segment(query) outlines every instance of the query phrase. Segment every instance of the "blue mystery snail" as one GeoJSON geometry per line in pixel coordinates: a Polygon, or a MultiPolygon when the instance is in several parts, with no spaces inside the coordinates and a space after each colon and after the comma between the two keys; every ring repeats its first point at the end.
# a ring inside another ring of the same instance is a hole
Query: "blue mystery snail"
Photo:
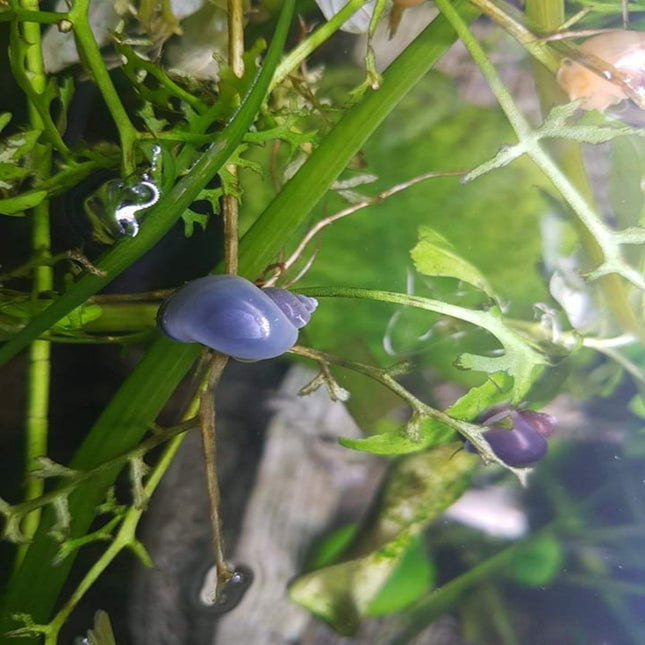
{"type": "Polygon", "coordinates": [[[267,359],[281,355],[296,343],[299,329],[307,324],[318,303],[314,299],[279,288],[261,289],[247,280],[237,276],[221,275],[211,275],[190,282],[180,288],[162,303],[157,315],[157,323],[162,332],[175,341],[185,343],[200,343],[216,351],[227,354],[239,360],[252,361],[267,359]]]}
{"type": "MultiPolygon", "coordinates": [[[[529,410],[517,410],[503,406],[499,406],[491,409],[476,420],[489,428],[482,433],[484,437],[497,457],[510,466],[525,467],[534,464],[543,458],[548,450],[547,438],[553,434],[556,424],[556,419],[550,415],[529,410]]],[[[465,447],[469,450],[474,450],[468,442],[465,447]]]]}

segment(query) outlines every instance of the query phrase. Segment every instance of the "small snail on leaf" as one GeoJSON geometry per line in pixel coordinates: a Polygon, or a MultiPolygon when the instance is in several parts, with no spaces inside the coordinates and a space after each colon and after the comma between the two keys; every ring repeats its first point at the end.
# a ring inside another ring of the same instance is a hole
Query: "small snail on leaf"
{"type": "Polygon", "coordinates": [[[578,47],[579,52],[593,64],[594,59],[611,67],[621,77],[613,79],[611,70],[595,72],[581,64],[568,58],[563,59],[557,74],[557,80],[561,87],[568,93],[570,100],[582,99],[581,105],[582,109],[603,111],[627,98],[633,98],[642,109],[645,102],[645,33],[616,29],[590,38],[578,47]]]}
{"type": "Polygon", "coordinates": [[[279,288],[261,289],[249,281],[237,276],[221,275],[211,275],[190,282],[173,293],[161,306],[157,315],[158,326],[165,335],[178,342],[187,343],[199,343],[239,360],[254,361],[276,357],[284,353],[296,343],[299,329],[307,324],[318,303],[314,299],[279,288]]]}
{"type": "MultiPolygon", "coordinates": [[[[477,421],[489,428],[482,433],[484,437],[497,457],[510,466],[519,467],[525,467],[536,463],[546,455],[548,448],[546,439],[553,434],[556,424],[556,419],[550,415],[529,410],[517,410],[503,406],[497,406],[480,417],[477,421]]],[[[465,448],[470,451],[474,451],[472,445],[467,442],[465,448]]]]}

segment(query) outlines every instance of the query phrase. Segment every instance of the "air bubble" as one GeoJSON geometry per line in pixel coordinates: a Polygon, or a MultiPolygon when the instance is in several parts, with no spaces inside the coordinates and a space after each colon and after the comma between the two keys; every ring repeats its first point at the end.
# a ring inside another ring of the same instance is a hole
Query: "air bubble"
{"type": "Polygon", "coordinates": [[[137,177],[126,180],[114,179],[107,182],[85,200],[84,206],[85,211],[92,225],[94,240],[104,244],[113,244],[119,237],[134,237],[139,233],[141,212],[153,205],[159,200],[161,190],[151,181],[137,177]]]}
{"type": "Polygon", "coordinates": [[[205,576],[203,584],[199,593],[199,599],[202,607],[218,615],[226,613],[232,610],[240,603],[253,581],[253,573],[251,569],[244,565],[238,565],[233,571],[230,579],[223,585],[218,594],[217,599],[213,602],[212,593],[215,576],[215,567],[211,567],[205,576]]]}

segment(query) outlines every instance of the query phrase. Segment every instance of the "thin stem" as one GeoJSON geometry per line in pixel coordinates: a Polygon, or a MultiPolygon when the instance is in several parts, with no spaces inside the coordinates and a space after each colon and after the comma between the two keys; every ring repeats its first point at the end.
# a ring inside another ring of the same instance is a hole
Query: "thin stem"
{"type": "Polygon", "coordinates": [[[5,515],[13,518],[22,516],[52,503],[58,498],[68,494],[77,489],[80,485],[96,476],[120,466],[135,458],[142,457],[155,448],[169,440],[185,433],[198,425],[197,418],[189,417],[178,425],[159,431],[142,442],[132,450],[100,464],[90,470],[76,473],[55,489],[40,496],[9,507],[5,510],[5,515]]]}
{"type": "MultiPolygon", "coordinates": [[[[312,239],[325,228],[337,221],[369,206],[380,203],[395,194],[403,191],[419,183],[433,178],[464,175],[466,171],[437,171],[423,174],[395,185],[379,193],[373,197],[368,197],[332,215],[320,220],[307,232],[289,258],[281,264],[282,272],[286,271],[297,262],[312,239]]],[[[275,275],[265,282],[264,286],[272,286],[278,279],[279,275],[275,275]]]]}
{"type": "Polygon", "coordinates": [[[324,22],[320,27],[283,58],[277,69],[270,87],[272,91],[278,85],[297,68],[314,51],[327,40],[361,7],[369,0],[349,0],[343,8],[329,20],[324,22]]]}
{"type": "Polygon", "coordinates": [[[217,462],[215,416],[214,390],[229,360],[229,356],[215,352],[210,361],[200,394],[200,423],[209,501],[212,545],[215,559],[216,577],[216,586],[212,594],[213,600],[217,598],[223,586],[232,577],[232,571],[225,558],[221,527],[221,520],[219,511],[220,497],[217,476],[217,462]]]}
{"type": "MultiPolygon", "coordinates": [[[[51,369],[50,360],[51,345],[46,340],[36,340],[30,345],[27,384],[27,405],[25,435],[26,439],[25,454],[25,499],[30,500],[43,494],[44,481],[32,475],[37,458],[46,455],[47,449],[50,378],[51,369]]],[[[41,46],[41,27],[39,23],[25,22],[20,26],[25,50],[24,60],[26,76],[35,94],[41,94],[45,91],[47,83],[41,46]]],[[[45,199],[31,211],[31,245],[33,254],[46,260],[50,257],[51,242],[49,201],[45,199]]],[[[33,267],[32,296],[35,300],[43,292],[51,291],[53,284],[52,268],[46,264],[33,267]]],[[[32,164],[36,175],[45,178],[51,173],[51,150],[48,146],[42,145],[34,148],[32,164]]],[[[40,519],[40,511],[35,511],[25,517],[21,530],[27,539],[31,539],[36,532],[40,519]]],[[[29,121],[34,129],[45,130],[43,119],[33,103],[28,101],[29,121]]],[[[37,12],[39,8],[38,0],[21,0],[20,6],[25,10],[37,12]]],[[[17,552],[15,566],[19,565],[26,552],[24,545],[17,552]]]]}
{"type": "MultiPolygon", "coordinates": [[[[46,634],[45,645],[56,645],[58,641],[58,634],[72,612],[86,593],[122,550],[129,548],[141,555],[142,547],[136,537],[136,530],[145,508],[132,506],[128,510],[122,523],[113,541],[101,556],[88,571],[67,601],[50,623],[50,629],[46,634]]],[[[155,465],[144,487],[144,496],[146,500],[150,498],[173,459],[183,440],[183,435],[175,437],[165,449],[159,460],[155,465]]],[[[188,414],[193,415],[195,410],[190,410],[188,414]]]]}
{"type": "Polygon", "coordinates": [[[60,23],[68,19],[68,13],[64,12],[52,12],[36,10],[32,10],[17,8],[13,8],[9,10],[0,12],[0,22],[9,22],[15,20],[26,22],[44,24],[53,24],[60,23]]]}
{"type": "MultiPolygon", "coordinates": [[[[630,331],[644,340],[645,332],[642,322],[631,307],[627,286],[617,275],[606,275],[599,278],[599,287],[611,313],[621,329],[630,331]]],[[[550,146],[560,163],[563,170],[590,205],[594,199],[583,161],[580,145],[570,141],[556,141],[550,146]]],[[[565,14],[563,0],[527,0],[526,7],[527,15],[542,32],[549,32],[564,28],[567,23],[563,22],[565,14]]],[[[558,87],[552,74],[548,74],[542,69],[535,67],[534,71],[536,86],[545,115],[563,96],[562,90],[558,87]]],[[[600,265],[604,258],[602,248],[592,234],[580,223],[576,221],[578,234],[591,266],[600,265]]]]}
{"type": "Polygon", "coordinates": [[[539,139],[535,137],[529,124],[518,109],[492,64],[464,21],[448,0],[437,0],[436,5],[458,34],[485,78],[516,134],[523,150],[544,173],[569,205],[581,224],[595,240],[602,253],[602,263],[594,272],[597,276],[609,273],[618,273],[640,289],[645,290],[645,280],[640,272],[626,264],[610,229],[597,215],[577,188],[552,160],[542,147],[539,139]]]}
{"type": "MultiPolygon", "coordinates": [[[[243,0],[228,0],[228,63],[233,73],[240,79],[244,74],[244,23],[243,0]]],[[[227,274],[236,275],[238,271],[239,220],[239,204],[236,195],[224,195],[222,202],[222,208],[224,223],[225,251],[225,270],[227,274]]],[[[237,181],[238,169],[234,164],[228,164],[225,169],[233,176],[233,181],[237,181]]]]}
{"type": "Polygon", "coordinates": [[[243,59],[244,49],[244,5],[243,0],[228,0],[228,60],[230,68],[239,79],[244,75],[244,63],[243,59]]]}
{"type": "Polygon", "coordinates": [[[478,451],[485,463],[497,463],[517,475],[520,481],[524,481],[527,469],[516,469],[506,464],[496,456],[483,436],[480,426],[456,419],[441,411],[429,406],[416,397],[392,377],[388,370],[350,360],[304,346],[297,345],[288,350],[291,353],[314,360],[319,363],[333,364],[363,374],[387,387],[409,405],[416,415],[433,419],[451,428],[468,440],[478,451]]]}
{"type": "Polygon", "coordinates": [[[121,144],[122,164],[123,175],[131,175],[135,169],[135,157],[134,148],[138,135],[137,131],[132,124],[112,82],[89,24],[89,0],[76,0],[69,12],[69,18],[73,24],[77,44],[82,58],[87,65],[94,80],[99,89],[117,128],[121,144]]]}
{"type": "Polygon", "coordinates": [[[518,41],[535,59],[541,63],[552,73],[558,70],[559,58],[546,44],[546,39],[537,37],[524,23],[512,7],[506,6],[502,9],[498,3],[491,0],[471,0],[472,4],[476,6],[485,14],[498,24],[518,41]]]}

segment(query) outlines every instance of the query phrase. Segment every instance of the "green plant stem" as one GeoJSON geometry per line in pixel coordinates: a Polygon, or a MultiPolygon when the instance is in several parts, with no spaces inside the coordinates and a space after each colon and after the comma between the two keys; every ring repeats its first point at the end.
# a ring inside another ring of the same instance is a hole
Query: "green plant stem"
{"type": "Polygon", "coordinates": [[[65,12],[51,12],[36,10],[32,10],[17,8],[13,8],[9,10],[0,12],[0,22],[9,22],[15,20],[26,22],[44,24],[56,24],[69,19],[69,14],[65,12]]]}
{"type": "MultiPolygon", "coordinates": [[[[27,380],[27,403],[25,433],[25,499],[30,500],[43,494],[44,481],[32,475],[38,457],[46,455],[47,449],[50,376],[51,370],[50,360],[51,346],[47,340],[34,340],[30,347],[27,380]]],[[[25,72],[34,93],[41,94],[45,91],[47,82],[41,46],[41,24],[26,21],[21,26],[23,42],[26,49],[24,57],[25,72]]],[[[49,203],[46,199],[31,211],[31,245],[33,254],[46,260],[50,255],[51,241],[49,203]]],[[[32,297],[37,299],[40,294],[51,290],[53,286],[53,275],[51,266],[44,264],[34,267],[32,274],[32,297]]],[[[37,176],[49,177],[51,169],[51,151],[48,145],[37,145],[33,152],[33,167],[37,176]]],[[[40,521],[40,512],[36,510],[24,518],[22,531],[28,541],[33,538],[40,521]]],[[[29,100],[28,106],[30,124],[33,129],[44,131],[45,127],[42,118],[35,106],[29,100]]],[[[38,0],[21,0],[21,7],[25,10],[37,12],[39,8],[38,0]]],[[[27,550],[23,547],[17,550],[14,566],[18,567],[27,550]]]]}
{"type": "Polygon", "coordinates": [[[72,22],[77,44],[81,58],[87,66],[102,96],[118,130],[121,145],[122,163],[122,169],[124,176],[132,174],[136,168],[134,147],[138,136],[137,130],[133,126],[112,82],[91,29],[89,21],[89,0],[75,0],[69,12],[69,20],[72,22]]]}
{"type": "MultiPolygon", "coordinates": [[[[59,632],[81,599],[117,556],[124,550],[129,548],[142,557],[149,566],[153,565],[143,547],[136,538],[136,529],[146,507],[142,506],[130,506],[112,543],[88,571],[66,602],[49,624],[44,645],[57,645],[59,632]]],[[[229,358],[220,354],[220,359],[215,361],[205,374],[177,429],[181,428],[187,424],[193,425],[195,416],[203,406],[203,397],[205,392],[212,398],[212,390],[216,387],[229,358]]],[[[190,428],[183,428],[179,434],[171,438],[170,442],[155,465],[143,488],[143,499],[149,500],[179,448],[186,432],[190,428]]],[[[215,537],[220,540],[217,545],[225,569],[226,567],[221,550],[221,538],[218,531],[215,537]]],[[[156,437],[150,437],[148,449],[156,437]]],[[[219,522],[218,509],[215,519],[219,522]]]]}
{"type": "MultiPolygon", "coordinates": [[[[638,336],[641,340],[645,339],[645,328],[630,304],[627,286],[617,275],[607,275],[599,278],[598,283],[604,299],[619,327],[638,336]]],[[[554,141],[550,147],[566,175],[584,197],[587,202],[592,204],[594,199],[584,165],[580,145],[569,141],[554,141]]],[[[557,30],[564,21],[565,13],[563,0],[526,0],[526,15],[536,27],[547,33],[557,30]]],[[[566,97],[556,82],[553,75],[538,65],[533,67],[536,86],[544,114],[566,97]]],[[[591,266],[597,266],[603,262],[603,252],[593,235],[583,226],[577,225],[577,231],[591,266]]]]}
{"type": "Polygon", "coordinates": [[[328,21],[323,22],[323,24],[283,58],[277,69],[270,88],[273,89],[278,85],[301,64],[305,61],[307,57],[325,42],[361,7],[369,0],[349,0],[343,8],[328,21]]]}
{"type": "MultiPolygon", "coordinates": [[[[455,40],[454,30],[440,16],[426,28],[383,73],[381,86],[378,92],[369,92],[343,116],[297,172],[282,189],[256,221],[244,237],[245,243],[240,253],[240,263],[248,266],[252,276],[259,276],[276,258],[273,248],[282,248],[289,236],[293,234],[327,192],[329,188],[361,148],[369,137],[410,90],[421,80],[455,40]]],[[[478,13],[468,2],[459,2],[458,6],[467,21],[473,20],[478,13]]]]}
{"type": "MultiPolygon", "coordinates": [[[[70,597],[49,624],[49,629],[46,634],[45,645],[57,645],[59,632],[78,603],[116,557],[125,549],[130,548],[141,556],[143,547],[136,538],[136,530],[145,508],[132,506],[128,510],[122,523],[112,543],[92,566],[74,590],[70,597]]],[[[144,496],[146,500],[150,498],[173,459],[182,442],[184,437],[180,435],[173,438],[154,467],[144,486],[144,496]]],[[[194,414],[194,409],[190,409],[187,414],[194,414]]]]}
{"type": "Polygon", "coordinates": [[[512,7],[507,5],[503,7],[494,0],[472,0],[470,1],[511,35],[538,61],[553,74],[557,71],[559,64],[559,56],[553,53],[547,43],[536,40],[536,37],[521,19],[521,15],[512,7]]]}
{"type": "Polygon", "coordinates": [[[496,456],[483,436],[480,426],[456,419],[441,411],[427,405],[396,381],[389,372],[385,369],[342,358],[325,352],[302,346],[296,345],[289,350],[290,352],[316,361],[323,365],[328,364],[336,365],[363,374],[380,383],[389,389],[409,405],[417,416],[431,418],[451,428],[470,442],[477,450],[485,463],[496,463],[514,473],[523,482],[525,478],[526,470],[514,468],[506,464],[496,456]]]}
{"type": "MultiPolygon", "coordinates": [[[[70,465],[74,469],[87,470],[136,446],[148,430],[165,403],[199,356],[200,347],[196,345],[183,345],[158,337],[111,400],[77,451],[70,465]]],[[[167,217],[161,224],[152,217],[155,231],[150,231],[144,245],[121,255],[118,265],[123,269],[158,240],[179,216],[185,202],[189,203],[234,151],[256,115],[264,99],[269,82],[277,64],[291,21],[294,5],[293,1],[285,0],[275,33],[260,73],[237,113],[225,131],[226,142],[216,151],[206,154],[174,191],[169,192],[166,210],[158,210],[153,214],[167,217]]],[[[48,534],[56,519],[52,508],[46,508],[36,535],[21,566],[12,576],[0,605],[0,644],[14,645],[15,641],[4,634],[15,627],[14,613],[29,613],[36,623],[46,623],[75,559],[73,553],[55,568],[51,566],[59,548],[48,534]]],[[[89,482],[69,496],[69,511],[71,516],[70,539],[76,539],[85,535],[95,514],[97,505],[101,504],[120,469],[115,468],[89,482]]],[[[75,293],[70,301],[54,317],[61,316],[70,304],[72,309],[103,286],[93,281],[103,279],[88,276],[92,284],[75,293]]],[[[251,276],[251,266],[240,263],[242,275],[251,276]]],[[[144,233],[145,226],[132,242],[136,243],[144,233]]],[[[270,251],[276,254],[280,247],[276,244],[270,251]]],[[[49,321],[37,334],[50,327],[49,321]]],[[[34,637],[26,640],[34,644],[34,637]]]]}
{"type": "Polygon", "coordinates": [[[602,262],[594,271],[595,277],[609,273],[618,273],[640,289],[645,290],[645,280],[639,271],[628,265],[624,260],[611,230],[597,215],[586,199],[544,150],[539,140],[532,136],[532,128],[520,112],[496,71],[477,40],[449,0],[437,0],[436,5],[456,31],[482,73],[515,132],[524,151],[543,172],[570,206],[580,223],[596,241],[602,253],[602,262]]]}
{"type": "MultiPolygon", "coordinates": [[[[75,308],[79,306],[109,283],[136,260],[155,245],[179,218],[184,211],[233,154],[255,118],[265,98],[274,69],[278,62],[282,43],[288,29],[293,0],[286,0],[273,40],[258,74],[248,93],[244,98],[241,105],[218,139],[199,159],[185,176],[153,206],[136,236],[119,242],[102,256],[96,264],[97,268],[104,272],[103,276],[85,274],[79,280],[22,330],[0,348],[0,366],[75,308]]],[[[260,246],[267,247],[266,241],[260,246]]]]}
{"type": "Polygon", "coordinates": [[[189,417],[178,425],[157,432],[143,441],[134,448],[114,458],[100,464],[89,470],[73,474],[55,489],[42,494],[38,497],[13,505],[6,507],[2,512],[8,520],[15,521],[33,511],[53,503],[58,498],[69,494],[85,482],[95,477],[110,471],[116,467],[121,466],[134,458],[143,457],[150,451],[177,436],[197,427],[197,422],[195,418],[189,417]]]}

